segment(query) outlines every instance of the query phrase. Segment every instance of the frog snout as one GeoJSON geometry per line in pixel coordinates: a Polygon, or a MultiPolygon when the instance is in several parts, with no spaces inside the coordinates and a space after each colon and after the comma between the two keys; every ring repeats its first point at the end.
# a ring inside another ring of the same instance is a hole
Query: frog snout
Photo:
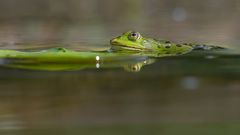
{"type": "Polygon", "coordinates": [[[118,43],[116,38],[115,38],[111,40],[110,39],[110,44],[117,44],[118,43]]]}

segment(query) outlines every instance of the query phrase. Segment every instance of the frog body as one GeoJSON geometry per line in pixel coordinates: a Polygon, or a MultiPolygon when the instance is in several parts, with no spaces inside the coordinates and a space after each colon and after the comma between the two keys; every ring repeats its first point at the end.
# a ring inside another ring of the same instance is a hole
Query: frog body
{"type": "Polygon", "coordinates": [[[143,37],[139,32],[129,31],[124,33],[120,36],[112,39],[110,42],[112,45],[112,50],[119,51],[119,50],[123,51],[123,50],[144,52],[147,54],[151,53],[152,54],[165,54],[176,55],[188,53],[192,51],[193,50],[206,50],[221,49],[225,49],[222,47],[218,46],[201,44],[193,43],[176,43],[166,40],[158,40],[156,39],[143,37]]]}

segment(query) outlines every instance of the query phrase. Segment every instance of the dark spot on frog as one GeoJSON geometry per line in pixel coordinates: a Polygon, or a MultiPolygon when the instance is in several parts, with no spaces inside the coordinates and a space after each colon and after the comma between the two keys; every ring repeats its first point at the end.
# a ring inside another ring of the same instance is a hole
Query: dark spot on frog
{"type": "Polygon", "coordinates": [[[170,52],[166,52],[165,54],[170,54],[170,52]]]}
{"type": "Polygon", "coordinates": [[[168,49],[172,46],[168,45],[166,46],[164,47],[168,49]]]}
{"type": "Polygon", "coordinates": [[[177,52],[176,55],[181,55],[183,53],[181,52],[177,52]]]}
{"type": "Polygon", "coordinates": [[[165,43],[171,43],[171,41],[165,41],[165,43]]]}
{"type": "Polygon", "coordinates": [[[66,52],[66,49],[62,48],[58,48],[56,49],[60,52],[66,52]]]}
{"type": "Polygon", "coordinates": [[[177,47],[182,47],[182,45],[180,44],[176,44],[177,47]]]}

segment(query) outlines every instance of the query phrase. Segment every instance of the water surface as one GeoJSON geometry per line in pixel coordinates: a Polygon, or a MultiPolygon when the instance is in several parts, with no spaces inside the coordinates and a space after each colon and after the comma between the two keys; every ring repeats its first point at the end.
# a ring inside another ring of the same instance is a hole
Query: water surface
{"type": "Polygon", "coordinates": [[[99,68],[93,67],[75,71],[48,71],[28,70],[2,67],[0,70],[0,93],[1,99],[0,132],[7,134],[104,134],[180,134],[192,134],[197,132],[199,134],[220,134],[239,133],[239,111],[238,107],[240,102],[239,93],[240,95],[238,54],[223,53],[219,54],[213,53],[196,52],[190,54],[174,57],[169,57],[157,58],[155,63],[143,66],[139,72],[132,72],[126,71],[121,67],[99,68]]]}

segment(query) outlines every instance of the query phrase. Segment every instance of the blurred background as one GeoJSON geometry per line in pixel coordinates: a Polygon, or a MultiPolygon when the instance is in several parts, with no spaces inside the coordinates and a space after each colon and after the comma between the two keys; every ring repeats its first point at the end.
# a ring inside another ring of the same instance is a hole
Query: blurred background
{"type": "MultiPolygon", "coordinates": [[[[138,73],[124,72],[122,68],[112,69],[87,69],[79,71],[63,72],[55,72],[33,71],[15,69],[1,68],[0,73],[0,134],[13,135],[50,135],[54,134],[63,135],[73,135],[77,134],[94,135],[150,134],[155,135],[184,135],[189,134],[204,135],[227,135],[240,133],[240,108],[240,89],[239,66],[233,65],[240,58],[230,59],[211,60],[216,57],[209,56],[207,60],[203,58],[194,59],[190,57],[182,58],[163,58],[154,64],[146,66],[138,73]]],[[[26,49],[45,48],[57,46],[62,46],[73,49],[105,48],[109,46],[109,40],[113,37],[118,36],[127,30],[135,30],[141,32],[144,36],[167,39],[175,41],[211,43],[228,47],[238,48],[240,40],[240,1],[236,0],[112,0],[0,0],[0,49],[26,49]]]]}
{"type": "Polygon", "coordinates": [[[164,38],[176,41],[196,41],[219,44],[226,46],[235,45],[239,42],[239,28],[240,2],[236,0],[204,0],[200,1],[184,0],[123,0],[119,1],[115,0],[90,0],[86,1],[82,0],[20,0],[0,0],[0,42],[2,46],[10,44],[32,42],[36,43],[45,42],[60,42],[64,43],[75,42],[80,42],[84,45],[97,45],[109,45],[109,39],[122,33],[128,30],[133,30],[140,31],[143,35],[158,38],[164,38]]]}

